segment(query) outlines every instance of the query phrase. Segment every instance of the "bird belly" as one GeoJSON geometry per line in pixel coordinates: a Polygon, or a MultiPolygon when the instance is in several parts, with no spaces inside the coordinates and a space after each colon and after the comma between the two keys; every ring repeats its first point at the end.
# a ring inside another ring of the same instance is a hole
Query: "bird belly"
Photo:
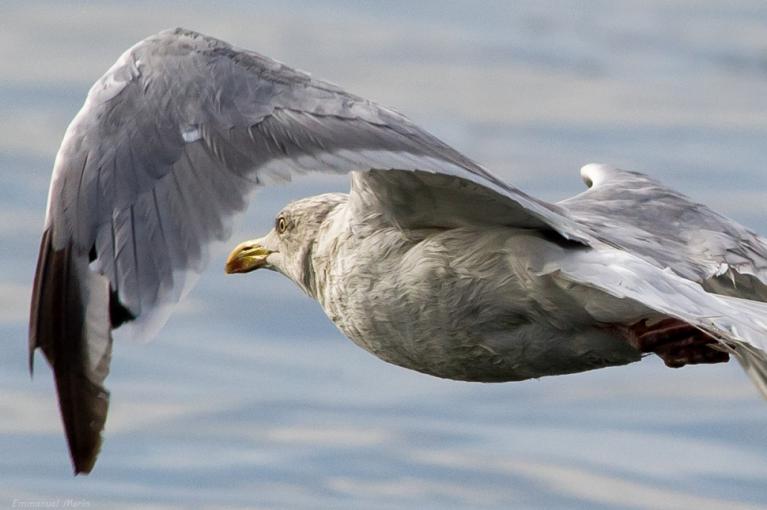
{"type": "Polygon", "coordinates": [[[641,355],[627,344],[606,331],[598,328],[589,328],[578,331],[559,331],[537,323],[522,324],[495,331],[476,331],[469,322],[466,327],[449,330],[413,324],[413,329],[422,329],[417,333],[407,334],[384,327],[378,322],[350,328],[341,326],[341,330],[355,343],[387,362],[424,373],[448,379],[482,382],[505,382],[580,372],[610,366],[621,365],[641,360],[641,355]]]}
{"type": "Polygon", "coordinates": [[[556,285],[526,272],[524,260],[514,249],[531,233],[504,229],[453,229],[410,244],[390,238],[361,240],[369,245],[355,249],[355,253],[370,253],[370,259],[354,260],[345,256],[343,268],[337,268],[335,277],[344,283],[333,286],[339,294],[320,300],[330,318],[352,341],[385,361],[424,373],[451,379],[490,382],[509,381],[576,372],[637,361],[641,355],[625,342],[595,324],[588,314],[579,310],[556,285]]]}

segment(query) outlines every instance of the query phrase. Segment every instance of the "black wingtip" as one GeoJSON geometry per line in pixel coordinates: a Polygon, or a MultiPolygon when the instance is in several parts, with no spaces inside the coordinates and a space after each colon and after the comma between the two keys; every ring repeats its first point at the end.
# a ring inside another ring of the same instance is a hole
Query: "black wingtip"
{"type": "Polygon", "coordinates": [[[51,238],[51,229],[46,229],[43,234],[40,245],[34,281],[30,306],[30,319],[28,337],[28,368],[32,378],[34,371],[34,354],[36,349],[42,345],[41,342],[50,327],[42,323],[43,318],[40,314],[44,309],[43,297],[44,289],[50,277],[48,272],[50,255],[52,251],[51,238]]]}
{"type": "MultiPolygon", "coordinates": [[[[55,250],[52,244],[52,232],[49,228],[43,234],[33,290],[30,316],[29,365],[32,371],[35,349],[41,348],[54,374],[60,409],[75,475],[90,473],[94,466],[102,443],[101,434],[105,424],[109,402],[109,394],[101,383],[108,372],[111,349],[111,336],[89,338],[85,316],[87,311],[83,296],[90,295],[92,300],[99,287],[93,283],[87,264],[88,253],[81,254],[71,245],[55,250]],[[93,352],[90,342],[104,342],[100,359],[92,359],[93,352]]],[[[107,324],[110,318],[105,315],[102,320],[107,324]]],[[[109,299],[108,293],[104,291],[103,299],[109,299]]]]}
{"type": "Polygon", "coordinates": [[[69,377],[68,371],[61,371],[54,369],[62,419],[65,430],[73,468],[75,475],[90,473],[94,467],[101,449],[102,441],[102,433],[107,415],[109,400],[109,393],[102,388],[82,378],[69,377]]]}
{"type": "Polygon", "coordinates": [[[90,474],[95,465],[98,454],[100,451],[100,441],[98,448],[91,454],[80,457],[75,456],[71,449],[71,443],[70,446],[70,451],[74,477],[75,476],[90,474]]]}

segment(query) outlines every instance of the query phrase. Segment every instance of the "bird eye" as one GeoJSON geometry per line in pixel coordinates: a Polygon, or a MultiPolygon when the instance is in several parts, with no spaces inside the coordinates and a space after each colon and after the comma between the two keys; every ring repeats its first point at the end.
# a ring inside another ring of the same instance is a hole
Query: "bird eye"
{"type": "Polygon", "coordinates": [[[279,217],[277,221],[277,225],[276,225],[278,233],[282,234],[283,233],[287,230],[288,224],[285,218],[283,217],[279,217]]]}

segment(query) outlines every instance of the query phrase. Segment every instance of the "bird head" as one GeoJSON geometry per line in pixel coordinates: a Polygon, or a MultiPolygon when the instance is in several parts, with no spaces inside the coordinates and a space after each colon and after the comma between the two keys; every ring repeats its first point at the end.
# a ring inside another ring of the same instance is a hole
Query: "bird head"
{"type": "Polygon", "coordinates": [[[330,193],[307,198],[290,203],[281,210],[276,217],[274,227],[263,237],[242,242],[232,250],[226,262],[225,271],[230,274],[239,273],[246,273],[262,268],[273,270],[283,274],[295,282],[308,294],[313,295],[313,274],[312,256],[316,241],[322,230],[330,228],[326,221],[330,213],[338,206],[346,202],[349,195],[341,193],[330,193]]]}

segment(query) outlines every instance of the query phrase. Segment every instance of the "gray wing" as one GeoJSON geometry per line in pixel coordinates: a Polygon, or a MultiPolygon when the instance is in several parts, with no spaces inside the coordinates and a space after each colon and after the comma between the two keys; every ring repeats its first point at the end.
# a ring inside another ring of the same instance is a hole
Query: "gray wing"
{"type": "MultiPolygon", "coordinates": [[[[539,250],[537,274],[551,276],[598,318],[602,314],[610,315],[615,310],[626,310],[626,301],[640,307],[640,316],[645,314],[641,309],[681,320],[711,335],[718,341],[715,347],[735,356],[763,396],[767,397],[767,303],[749,300],[707,292],[702,286],[626,251],[605,246],[587,250],[539,250]]],[[[611,318],[606,317],[604,322],[611,322],[611,318]]]]}
{"type": "Polygon", "coordinates": [[[247,206],[249,194],[259,185],[309,171],[345,172],[374,169],[414,170],[451,175],[480,186],[514,208],[514,220],[521,225],[545,225],[567,238],[581,240],[588,238],[576,224],[566,218],[557,207],[540,202],[499,181],[476,164],[422,130],[401,115],[255,53],[237,49],[221,41],[179,28],[148,38],[127,51],[91,89],[83,107],[68,128],[54,165],[45,227],[33,292],[30,326],[30,367],[35,348],[40,347],[54,370],[61,410],[76,472],[89,472],[95,462],[108,405],[108,393],[102,384],[108,372],[113,329],[121,326],[144,338],[161,328],[173,304],[177,302],[204,266],[209,244],[229,237],[233,217],[247,206]]]}
{"type": "Polygon", "coordinates": [[[603,241],[637,255],[661,268],[669,268],[680,276],[699,283],[709,292],[767,302],[767,240],[729,219],[642,174],[622,170],[604,165],[591,164],[581,168],[581,175],[589,188],[586,192],[558,203],[574,219],[591,230],[592,234],[603,241]]]}

